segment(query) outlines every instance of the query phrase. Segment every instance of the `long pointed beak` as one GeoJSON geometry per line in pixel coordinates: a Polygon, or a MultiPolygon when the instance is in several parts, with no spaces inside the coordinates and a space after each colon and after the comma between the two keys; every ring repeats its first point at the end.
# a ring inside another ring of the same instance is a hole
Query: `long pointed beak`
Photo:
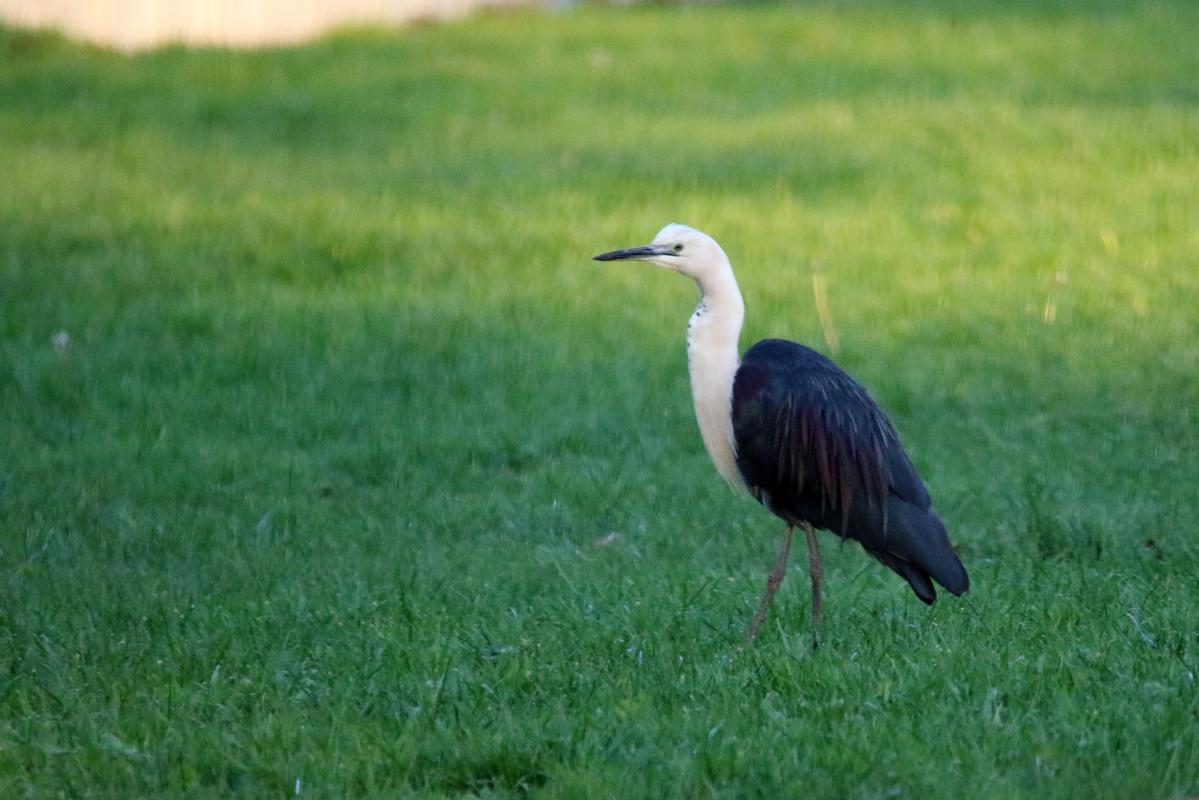
{"type": "Polygon", "coordinates": [[[643,245],[604,253],[593,257],[593,260],[602,261],[627,260],[640,260],[656,256],[667,255],[674,255],[673,251],[668,247],[652,245],[643,245]]]}

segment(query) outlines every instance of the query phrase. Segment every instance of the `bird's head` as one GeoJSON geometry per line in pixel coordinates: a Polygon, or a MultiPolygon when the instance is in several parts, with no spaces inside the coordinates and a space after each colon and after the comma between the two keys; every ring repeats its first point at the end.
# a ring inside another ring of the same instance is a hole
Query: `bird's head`
{"type": "Polygon", "coordinates": [[[728,258],[718,243],[711,237],[686,225],[671,223],[661,229],[650,244],[627,248],[596,255],[593,260],[601,261],[634,260],[645,261],[690,277],[702,284],[710,274],[730,268],[728,258]]]}

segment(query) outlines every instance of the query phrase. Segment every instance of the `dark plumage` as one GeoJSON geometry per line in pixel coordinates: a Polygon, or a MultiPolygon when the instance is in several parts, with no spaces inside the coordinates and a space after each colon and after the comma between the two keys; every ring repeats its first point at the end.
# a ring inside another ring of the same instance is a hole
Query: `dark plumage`
{"type": "Polygon", "coordinates": [[[858,541],[866,551],[906,579],[920,600],[931,604],[937,597],[930,578],[957,596],[969,589],[968,575],[950,544],[944,525],[931,508],[930,497],[886,415],[860,384],[822,354],[791,341],[769,339],[757,343],[745,353],[734,378],[732,416],[739,468],[752,494],[768,509],[791,525],[809,524],[858,541]]]}

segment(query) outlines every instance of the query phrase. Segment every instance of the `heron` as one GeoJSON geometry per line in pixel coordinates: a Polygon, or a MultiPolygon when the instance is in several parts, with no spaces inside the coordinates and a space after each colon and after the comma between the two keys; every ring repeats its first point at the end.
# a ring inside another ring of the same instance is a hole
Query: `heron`
{"type": "Polygon", "coordinates": [[[597,261],[643,261],[687,276],[697,283],[701,297],[687,325],[687,352],[694,409],[703,443],[719,474],[736,489],[743,489],[786,524],[782,544],[747,632],[750,641],[756,638],[785,574],[795,527],[803,528],[808,547],[813,648],[819,645],[823,570],[816,529],[857,541],[868,554],[905,579],[919,600],[931,606],[937,596],[933,581],[959,597],[969,588],[969,578],[950,541],[945,525],[933,510],[931,498],[889,418],[863,386],[826,356],[799,343],[775,338],[758,341],[739,358],[739,340],[744,318],[744,303],[728,256],[712,237],[686,225],[668,224],[647,244],[595,255],[597,261]]]}

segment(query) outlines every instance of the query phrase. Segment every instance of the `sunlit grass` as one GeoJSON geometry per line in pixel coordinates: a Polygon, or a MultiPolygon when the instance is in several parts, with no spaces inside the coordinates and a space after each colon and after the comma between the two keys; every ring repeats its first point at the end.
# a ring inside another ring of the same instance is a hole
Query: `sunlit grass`
{"type": "Polygon", "coordinates": [[[0,34],[0,796],[373,795],[960,797],[1181,797],[1199,793],[1199,548],[1193,516],[1199,467],[1199,84],[1198,13],[1189,3],[834,4],[494,13],[457,25],[346,33],[306,48],[252,53],[171,49],[131,58],[10,30],[0,34]],[[782,532],[774,518],[725,490],[703,453],[691,414],[682,332],[696,294],[682,279],[638,265],[596,265],[591,254],[645,241],[666,221],[688,222],[717,236],[732,256],[749,307],[745,342],[777,334],[828,350],[871,387],[899,427],[973,576],[972,593],[929,610],[858,548],[827,543],[826,647],[808,651],[806,579],[797,566],[759,643],[743,650],[742,636],[782,532]]]}

